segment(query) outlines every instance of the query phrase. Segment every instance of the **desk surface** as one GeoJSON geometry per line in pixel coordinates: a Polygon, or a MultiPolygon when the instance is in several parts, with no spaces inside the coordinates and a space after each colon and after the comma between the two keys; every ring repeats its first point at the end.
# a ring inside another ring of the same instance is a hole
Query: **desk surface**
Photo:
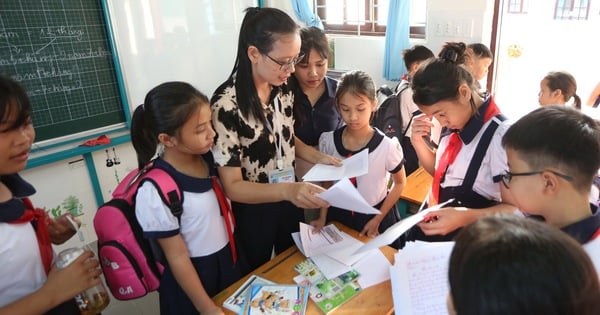
{"type": "Polygon", "coordinates": [[[416,204],[420,205],[426,197],[431,187],[433,178],[424,168],[420,167],[408,176],[407,175],[407,180],[406,185],[399,198],[410,202],[416,204]]]}
{"type": "MultiPolygon", "coordinates": [[[[335,310],[332,314],[391,314],[393,310],[393,303],[391,291],[391,283],[389,280],[365,289],[359,294],[335,310]]],[[[265,278],[278,283],[294,283],[293,279],[297,274],[294,269],[294,266],[304,260],[305,256],[294,246],[293,246],[275,257],[251,273],[265,278]]],[[[249,274],[219,293],[212,298],[218,306],[222,306],[223,301],[233,293],[251,275],[249,274]]],[[[365,236],[360,237],[358,232],[340,224],[334,223],[338,228],[363,242],[368,242],[370,238],[365,236]]],[[[393,265],[394,259],[393,257],[396,250],[388,246],[379,249],[393,265]]],[[[306,315],[323,314],[311,299],[308,304],[306,315]]],[[[235,314],[227,309],[223,308],[225,314],[235,314]]]]}

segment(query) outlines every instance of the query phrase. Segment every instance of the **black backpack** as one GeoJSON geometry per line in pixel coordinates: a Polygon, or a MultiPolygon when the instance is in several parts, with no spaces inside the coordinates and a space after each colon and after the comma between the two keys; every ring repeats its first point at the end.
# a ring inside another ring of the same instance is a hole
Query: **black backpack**
{"type": "MultiPolygon", "coordinates": [[[[400,97],[401,93],[411,86],[408,82],[404,81],[401,85],[396,88],[397,92],[390,95],[380,104],[374,114],[371,125],[382,131],[387,136],[391,138],[396,136],[402,147],[404,156],[406,160],[405,165],[406,174],[408,175],[419,167],[418,158],[409,138],[405,137],[406,133],[412,122],[412,118],[416,115],[422,113],[418,110],[412,114],[405,130],[402,129],[403,121],[401,110],[401,102],[400,97]]],[[[384,86],[383,85],[378,91],[378,93],[384,93],[390,89],[384,86]]]]}
{"type": "MultiPolygon", "coordinates": [[[[400,108],[401,106],[400,97],[401,93],[409,87],[409,82],[405,82],[401,86],[397,88],[398,92],[392,94],[386,97],[384,101],[380,104],[375,112],[371,125],[382,131],[387,137],[396,137],[400,142],[406,133],[402,128],[403,121],[400,108]]],[[[383,85],[378,93],[382,93],[390,89],[383,85]],[[386,89],[385,91],[381,89],[386,89]]]]}

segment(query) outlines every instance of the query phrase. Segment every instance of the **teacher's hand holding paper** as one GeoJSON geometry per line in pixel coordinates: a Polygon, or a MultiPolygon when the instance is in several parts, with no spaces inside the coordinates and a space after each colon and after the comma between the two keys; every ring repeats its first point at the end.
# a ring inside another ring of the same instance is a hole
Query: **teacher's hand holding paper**
{"type": "Polygon", "coordinates": [[[380,214],[381,212],[367,203],[366,201],[350,181],[348,178],[343,178],[327,190],[318,194],[317,197],[329,202],[330,205],[335,207],[366,214],[380,214]]]}

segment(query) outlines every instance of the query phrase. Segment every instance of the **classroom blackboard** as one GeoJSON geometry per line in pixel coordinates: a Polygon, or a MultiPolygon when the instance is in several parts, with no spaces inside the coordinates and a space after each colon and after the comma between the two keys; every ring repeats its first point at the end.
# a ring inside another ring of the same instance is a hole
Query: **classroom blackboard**
{"type": "Polygon", "coordinates": [[[36,133],[36,141],[48,140],[125,122],[126,118],[124,102],[118,78],[114,52],[109,41],[109,34],[101,0],[0,0],[0,73],[19,81],[25,87],[32,104],[32,118],[36,133]]]}

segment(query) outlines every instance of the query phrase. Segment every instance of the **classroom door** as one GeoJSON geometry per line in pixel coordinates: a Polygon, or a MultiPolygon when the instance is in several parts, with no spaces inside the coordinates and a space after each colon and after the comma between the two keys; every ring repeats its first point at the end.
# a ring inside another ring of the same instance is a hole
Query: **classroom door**
{"type": "Polygon", "coordinates": [[[578,0],[571,1],[561,0],[544,1],[512,0],[502,0],[499,6],[497,30],[497,38],[495,60],[494,86],[492,90],[497,102],[509,118],[516,119],[538,107],[539,82],[550,71],[567,71],[574,76],[578,84],[577,92],[584,104],[595,84],[600,82],[600,61],[597,57],[600,47],[596,31],[600,28],[600,1],[578,0]]]}

